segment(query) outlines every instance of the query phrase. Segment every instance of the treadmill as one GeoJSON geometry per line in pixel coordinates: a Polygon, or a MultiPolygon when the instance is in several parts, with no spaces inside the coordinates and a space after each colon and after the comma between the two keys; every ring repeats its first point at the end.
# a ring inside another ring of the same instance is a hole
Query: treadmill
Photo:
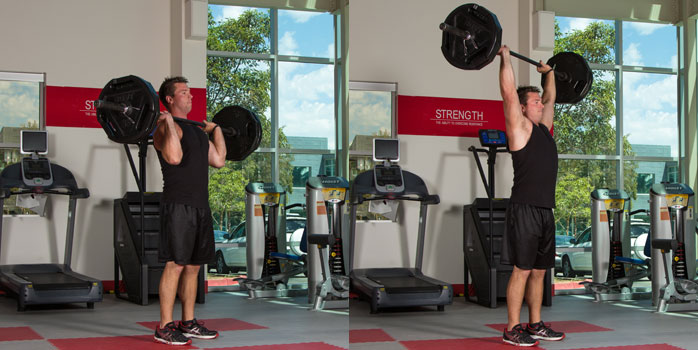
{"type": "MultiPolygon", "coordinates": [[[[103,290],[101,281],[73,272],[70,268],[77,198],[89,198],[89,189],[79,188],[72,173],[65,168],[55,164],[51,164],[47,158],[41,158],[37,155],[47,153],[47,136],[45,131],[35,131],[21,130],[21,153],[33,155],[23,158],[21,162],[7,166],[0,174],[1,186],[0,206],[4,205],[4,200],[12,195],[35,194],[69,195],[69,203],[64,260],[64,264],[34,264],[0,265],[0,288],[17,298],[17,311],[25,311],[27,305],[77,303],[86,303],[88,308],[94,308],[94,302],[102,301],[103,290]]],[[[0,244],[2,241],[2,215],[0,215],[0,244]]]]}
{"type": "Polygon", "coordinates": [[[383,161],[383,164],[377,164],[374,169],[359,174],[354,180],[351,192],[351,216],[350,223],[351,241],[350,274],[352,291],[370,300],[371,314],[377,313],[380,309],[402,307],[436,306],[439,311],[443,311],[445,306],[452,304],[453,290],[450,284],[424,275],[421,271],[423,256],[428,205],[438,204],[440,200],[438,195],[430,195],[422,178],[412,173],[402,170],[397,164],[391,163],[399,161],[399,141],[395,139],[374,139],[373,161],[383,161]],[[380,201],[384,200],[415,201],[420,202],[419,227],[415,267],[411,268],[402,267],[353,269],[353,256],[355,241],[357,206],[366,201],[380,201]]]}

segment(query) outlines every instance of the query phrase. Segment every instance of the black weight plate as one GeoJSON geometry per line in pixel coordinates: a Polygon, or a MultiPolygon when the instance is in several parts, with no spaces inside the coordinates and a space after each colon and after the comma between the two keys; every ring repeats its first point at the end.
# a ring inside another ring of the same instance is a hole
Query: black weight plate
{"type": "Polygon", "coordinates": [[[127,144],[135,144],[147,138],[153,130],[159,115],[159,102],[156,92],[150,83],[134,75],[112,79],[102,90],[99,96],[100,100],[111,102],[134,107],[130,113],[99,108],[96,113],[98,121],[111,141],[127,144]]]}
{"type": "Polygon", "coordinates": [[[226,159],[233,161],[242,161],[259,147],[262,137],[262,130],[261,123],[257,116],[252,112],[240,106],[227,106],[220,110],[211,120],[220,126],[223,132],[227,150],[226,159]]]}
{"type": "Polygon", "coordinates": [[[464,42],[463,37],[444,30],[442,34],[442,42],[441,49],[444,56],[449,63],[458,68],[469,70],[478,70],[492,62],[496,57],[501,45],[502,29],[497,16],[483,7],[472,3],[459,6],[448,15],[444,23],[462,31],[467,31],[473,38],[464,42]]]}
{"type": "MultiPolygon", "coordinates": [[[[593,74],[586,60],[580,55],[573,52],[561,52],[550,58],[546,63],[557,71],[567,75],[568,79],[563,79],[556,77],[556,103],[571,104],[575,104],[582,100],[588,93],[593,83],[593,74]]],[[[544,87],[545,76],[541,76],[541,83],[544,87]]]]}

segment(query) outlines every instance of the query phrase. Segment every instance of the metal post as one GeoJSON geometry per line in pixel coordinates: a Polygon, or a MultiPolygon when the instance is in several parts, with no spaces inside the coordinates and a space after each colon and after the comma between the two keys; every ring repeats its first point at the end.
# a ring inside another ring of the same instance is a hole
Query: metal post
{"type": "Polygon", "coordinates": [[[72,247],[74,230],[75,214],[77,198],[71,195],[69,201],[68,220],[67,225],[65,246],[64,263],[69,268],[71,263],[72,247]]]}

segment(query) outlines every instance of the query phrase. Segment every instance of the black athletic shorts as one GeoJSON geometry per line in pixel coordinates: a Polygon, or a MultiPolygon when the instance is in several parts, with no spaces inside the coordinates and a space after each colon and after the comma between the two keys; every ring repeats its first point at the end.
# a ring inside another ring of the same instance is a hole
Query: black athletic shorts
{"type": "Polygon", "coordinates": [[[510,202],[506,212],[506,228],[503,240],[501,264],[512,265],[524,270],[537,269],[548,269],[554,267],[555,242],[555,224],[552,209],[533,206],[525,204],[510,202]]]}
{"type": "Polygon", "coordinates": [[[161,225],[159,254],[158,258],[160,262],[174,261],[177,265],[194,265],[211,264],[215,262],[215,246],[211,213],[210,208],[198,208],[176,203],[160,203],[160,212],[161,225]]]}

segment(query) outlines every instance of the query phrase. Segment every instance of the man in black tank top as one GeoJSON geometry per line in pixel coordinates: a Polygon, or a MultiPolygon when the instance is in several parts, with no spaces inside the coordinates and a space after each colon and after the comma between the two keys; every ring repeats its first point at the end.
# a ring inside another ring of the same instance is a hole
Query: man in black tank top
{"type": "Polygon", "coordinates": [[[516,88],[509,48],[503,45],[498,53],[501,57],[499,78],[506,124],[506,130],[514,171],[514,182],[507,214],[506,232],[503,238],[502,263],[514,266],[507,288],[508,325],[503,334],[503,342],[518,346],[536,346],[539,340],[563,340],[564,333],[554,331],[542,321],[541,316],[545,271],[554,267],[555,229],[553,213],[558,162],[556,145],[550,131],[553,124],[555,92],[555,80],[551,67],[541,61],[537,71],[545,76],[544,91],[542,97],[538,88],[530,86],[516,88]],[[529,321],[527,327],[520,323],[521,306],[524,298],[528,305],[529,321]]]}
{"type": "Polygon", "coordinates": [[[203,129],[192,124],[177,122],[171,116],[186,118],[192,107],[192,96],[186,80],[183,76],[164,79],[159,91],[159,98],[168,111],[161,112],[153,138],[163,174],[163,193],[160,211],[161,222],[159,256],[159,261],[166,264],[159,284],[160,324],[155,331],[155,340],[170,345],[191,345],[190,338],[211,339],[218,337],[218,332],[208,329],[194,318],[194,308],[197,291],[197,278],[201,265],[214,261],[215,253],[212,220],[208,200],[208,165],[218,168],[225,166],[226,148],[222,132],[216,123],[204,121],[205,125],[203,129]],[[177,326],[173,319],[174,302],[178,294],[182,305],[182,320],[177,326]]]}

